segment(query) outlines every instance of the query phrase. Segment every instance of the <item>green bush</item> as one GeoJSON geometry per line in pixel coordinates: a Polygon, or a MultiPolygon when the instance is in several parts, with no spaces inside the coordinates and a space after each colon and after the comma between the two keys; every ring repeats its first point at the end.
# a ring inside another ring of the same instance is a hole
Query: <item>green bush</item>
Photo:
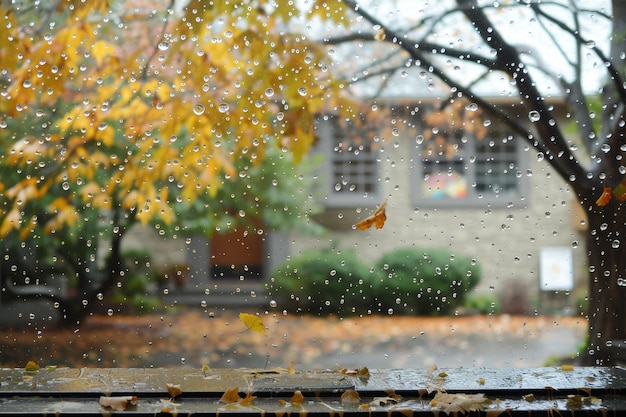
{"type": "Polygon", "coordinates": [[[500,303],[497,297],[492,296],[488,295],[473,295],[466,298],[464,305],[468,312],[477,312],[481,314],[495,314],[500,313],[501,309],[500,303]]]}
{"type": "Polygon", "coordinates": [[[367,267],[357,258],[353,252],[339,252],[329,249],[323,250],[307,251],[284,262],[274,271],[269,282],[266,286],[270,297],[277,302],[277,307],[290,312],[326,315],[331,314],[337,314],[343,316],[367,313],[372,292],[372,275],[367,267]]]}
{"type": "Polygon", "coordinates": [[[479,267],[469,257],[455,256],[444,250],[435,249],[401,248],[385,253],[378,263],[377,269],[379,275],[373,286],[380,301],[380,311],[386,311],[392,309],[394,314],[439,315],[449,314],[464,304],[464,300],[469,290],[476,286],[480,278],[479,267]]]}

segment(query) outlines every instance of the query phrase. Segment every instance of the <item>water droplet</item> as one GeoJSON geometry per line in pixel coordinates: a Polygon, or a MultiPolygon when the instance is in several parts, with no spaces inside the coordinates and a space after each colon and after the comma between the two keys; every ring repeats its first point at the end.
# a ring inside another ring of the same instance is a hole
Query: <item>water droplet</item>
{"type": "Polygon", "coordinates": [[[229,105],[227,103],[223,103],[218,106],[218,111],[221,113],[226,113],[229,109],[229,105]]]}
{"type": "Polygon", "coordinates": [[[200,304],[202,308],[206,308],[207,306],[207,302],[206,300],[202,300],[200,304]]]}
{"type": "Polygon", "coordinates": [[[204,105],[200,104],[196,104],[193,108],[193,113],[198,116],[203,114],[205,110],[205,109],[204,105]]]}
{"type": "Polygon", "coordinates": [[[620,241],[617,239],[616,239],[612,241],[612,248],[616,248],[615,249],[620,247],[620,241]]]}
{"type": "Polygon", "coordinates": [[[465,107],[466,110],[471,111],[473,112],[478,110],[478,105],[475,103],[471,103],[465,107]]]}
{"type": "Polygon", "coordinates": [[[271,305],[269,306],[273,308],[277,307],[277,302],[275,300],[271,300],[269,304],[271,305]]]}
{"type": "Polygon", "coordinates": [[[110,316],[112,316],[114,313],[113,309],[109,308],[107,311],[107,315],[110,316]]]}
{"type": "Polygon", "coordinates": [[[97,299],[101,301],[102,301],[104,297],[102,293],[98,293],[97,295],[97,299]]]}
{"type": "Polygon", "coordinates": [[[168,42],[163,41],[158,44],[158,49],[162,51],[164,51],[168,50],[170,45],[169,44],[168,42]]]}
{"type": "Polygon", "coordinates": [[[530,111],[528,115],[530,121],[532,122],[536,122],[540,120],[541,116],[539,112],[535,110],[531,111],[530,111]]]}
{"type": "Polygon", "coordinates": [[[273,96],[274,94],[274,90],[272,88],[268,88],[265,90],[265,94],[268,98],[273,96]]]}
{"type": "Polygon", "coordinates": [[[302,96],[306,96],[307,92],[306,88],[302,87],[298,89],[298,93],[302,96]]]}

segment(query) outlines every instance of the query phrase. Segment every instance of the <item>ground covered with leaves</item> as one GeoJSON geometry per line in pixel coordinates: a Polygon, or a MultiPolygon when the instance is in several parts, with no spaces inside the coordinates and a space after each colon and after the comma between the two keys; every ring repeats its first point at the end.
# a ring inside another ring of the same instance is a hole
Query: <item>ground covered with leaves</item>
{"type": "Polygon", "coordinates": [[[553,357],[573,357],[584,338],[587,324],[581,317],[521,316],[414,317],[402,316],[373,316],[347,319],[289,315],[264,311],[258,315],[264,326],[263,331],[248,328],[240,319],[238,311],[215,314],[196,308],[169,314],[132,316],[118,315],[99,315],[90,317],[79,325],[62,328],[46,325],[35,325],[3,330],[0,342],[0,367],[22,367],[31,359],[43,366],[104,367],[170,367],[179,366],[244,367],[261,368],[294,364],[303,368],[362,367],[379,368],[444,366],[467,367],[541,366],[553,357]]]}

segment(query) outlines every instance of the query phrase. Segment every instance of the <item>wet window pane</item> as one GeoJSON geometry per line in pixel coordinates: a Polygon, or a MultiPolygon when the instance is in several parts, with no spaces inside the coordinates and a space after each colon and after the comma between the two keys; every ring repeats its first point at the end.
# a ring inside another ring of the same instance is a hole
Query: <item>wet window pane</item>
{"type": "Polygon", "coordinates": [[[623,207],[626,196],[625,45],[626,11],[620,2],[365,1],[191,2],[3,2],[0,6],[0,318],[0,366],[23,367],[30,359],[45,365],[146,367],[150,366],[285,367],[292,363],[307,367],[537,366],[548,363],[615,364],[621,359],[614,352],[626,339],[626,292],[623,207]],[[131,335],[132,342],[122,347],[120,335],[131,335]]]}

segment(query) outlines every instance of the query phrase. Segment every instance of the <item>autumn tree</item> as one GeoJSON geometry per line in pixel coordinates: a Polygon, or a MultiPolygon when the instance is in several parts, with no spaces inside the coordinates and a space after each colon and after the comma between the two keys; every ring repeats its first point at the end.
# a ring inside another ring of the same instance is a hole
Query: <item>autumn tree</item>
{"type": "Polygon", "coordinates": [[[332,47],[356,51],[364,58],[350,64],[359,71],[346,71],[347,65],[337,64],[353,83],[377,81],[375,93],[382,93],[396,79],[406,78],[402,82],[408,89],[415,80],[426,80],[429,89],[446,86],[448,93],[440,96],[444,106],[462,99],[476,106],[527,142],[571,187],[587,215],[586,243],[589,272],[589,342],[583,359],[586,364],[612,364],[615,358],[609,347],[612,340],[626,340],[626,260],[623,249],[626,226],[623,213],[626,196],[626,171],[623,160],[626,150],[625,129],[626,87],[624,76],[626,13],[623,2],[602,3],[523,1],[486,2],[475,0],[458,0],[418,6],[410,2],[394,2],[385,6],[347,0],[329,3],[328,16],[339,23],[324,41],[332,47]],[[548,103],[547,97],[562,99],[567,107],[567,121],[557,117],[555,108],[548,103]],[[499,96],[510,97],[509,104],[523,107],[523,111],[512,112],[499,96]],[[573,124],[576,128],[576,140],[571,140],[565,133],[573,124]],[[337,20],[331,10],[343,10],[344,20],[337,20]],[[415,67],[420,74],[417,78],[406,77],[415,67]],[[604,36],[601,29],[612,27],[612,31],[604,36]]]}
{"type": "Polygon", "coordinates": [[[320,45],[282,31],[293,10],[264,4],[241,7],[234,3],[193,0],[182,9],[177,2],[89,1],[64,0],[56,2],[1,2],[0,35],[0,234],[3,244],[3,276],[8,283],[37,284],[50,275],[64,274],[76,282],[75,293],[67,298],[50,288],[33,296],[54,298],[70,323],[87,312],[98,294],[124,279],[121,241],[133,223],[156,224],[165,235],[187,235],[200,231],[209,235],[222,225],[233,225],[254,217],[270,229],[306,223],[308,200],[305,185],[298,183],[299,165],[314,139],[313,122],[318,112],[341,101],[339,85],[330,78],[320,45]],[[105,253],[106,266],[98,273],[100,254],[105,253]]]}

